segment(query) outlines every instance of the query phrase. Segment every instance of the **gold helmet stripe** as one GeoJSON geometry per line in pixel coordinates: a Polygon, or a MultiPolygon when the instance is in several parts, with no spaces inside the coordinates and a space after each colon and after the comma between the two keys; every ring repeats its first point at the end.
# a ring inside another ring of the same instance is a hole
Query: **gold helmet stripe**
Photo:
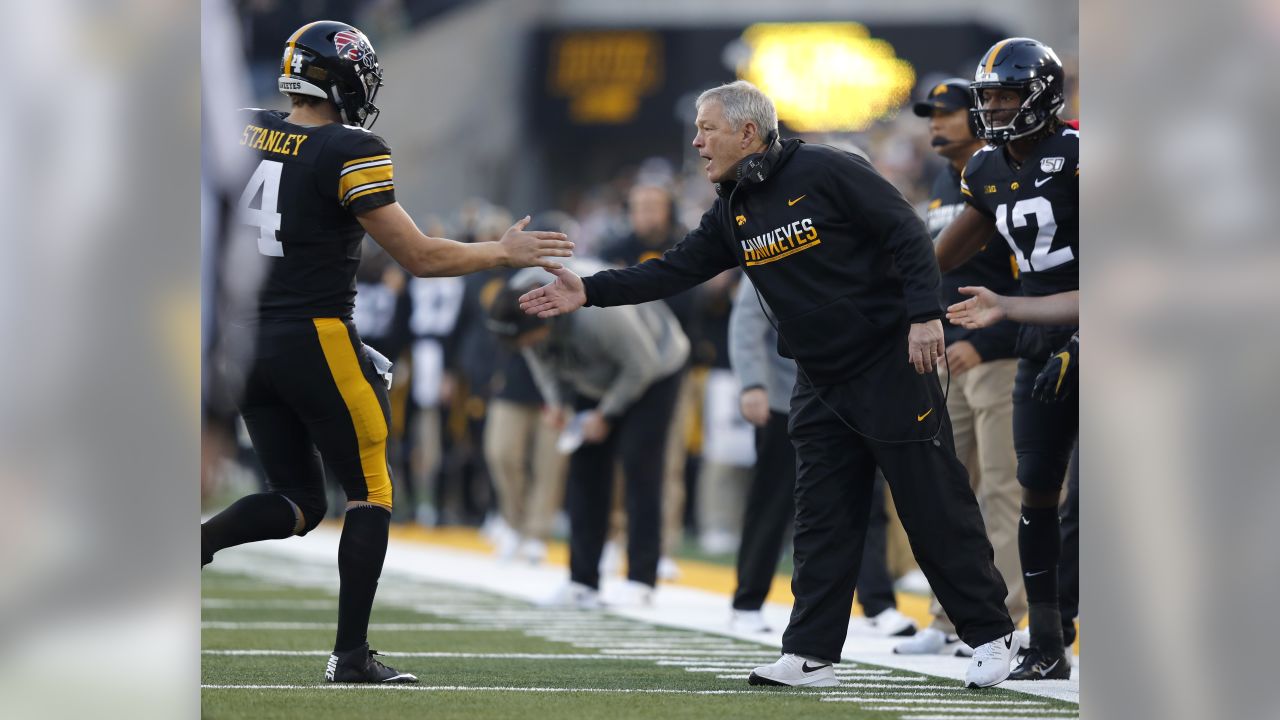
{"type": "Polygon", "coordinates": [[[1008,39],[1006,39],[997,44],[989,53],[986,60],[985,73],[991,73],[996,60],[1001,50],[1008,41],[1008,39]]]}

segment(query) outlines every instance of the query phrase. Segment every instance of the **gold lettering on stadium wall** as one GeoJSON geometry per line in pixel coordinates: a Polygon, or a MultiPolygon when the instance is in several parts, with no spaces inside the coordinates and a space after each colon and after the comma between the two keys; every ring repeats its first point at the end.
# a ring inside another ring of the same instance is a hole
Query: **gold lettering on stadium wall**
{"type": "Polygon", "coordinates": [[[878,119],[893,116],[908,98],[917,78],[910,63],[896,56],[894,48],[886,41],[871,37],[865,25],[849,22],[814,23],[762,23],[751,26],[744,31],[742,40],[749,50],[749,58],[738,66],[739,77],[755,84],[774,100],[780,119],[797,132],[862,131],[878,119]]]}
{"type": "Polygon", "coordinates": [[[553,39],[550,52],[549,87],[554,94],[568,97],[570,119],[577,124],[618,124],[630,121],[638,110],[640,98],[655,91],[663,81],[662,38],[656,33],[636,31],[580,31],[563,33],[553,39]]]}

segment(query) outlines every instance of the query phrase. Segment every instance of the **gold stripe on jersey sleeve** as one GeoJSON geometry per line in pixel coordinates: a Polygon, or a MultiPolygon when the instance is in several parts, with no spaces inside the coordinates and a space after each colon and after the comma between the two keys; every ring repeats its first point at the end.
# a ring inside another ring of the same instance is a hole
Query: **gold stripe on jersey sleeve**
{"type": "Polygon", "coordinates": [[[388,160],[392,157],[388,154],[381,155],[371,156],[354,159],[343,164],[343,168],[362,163],[384,160],[388,160]]]}
{"type": "Polygon", "coordinates": [[[340,176],[338,193],[339,198],[343,198],[353,189],[370,183],[391,181],[393,177],[393,165],[385,164],[347,173],[340,176]]]}
{"type": "Polygon", "coordinates": [[[394,186],[389,185],[387,186],[374,188],[362,191],[355,194],[343,203],[348,205],[355,200],[361,197],[372,194],[381,192],[392,191],[394,190],[394,186]]]}
{"type": "Polygon", "coordinates": [[[314,318],[313,320],[325,359],[338,390],[349,412],[358,443],[361,465],[367,491],[366,502],[392,509],[392,487],[386,457],[386,442],[388,435],[387,419],[370,382],[363,373],[347,327],[339,318],[314,318]]]}

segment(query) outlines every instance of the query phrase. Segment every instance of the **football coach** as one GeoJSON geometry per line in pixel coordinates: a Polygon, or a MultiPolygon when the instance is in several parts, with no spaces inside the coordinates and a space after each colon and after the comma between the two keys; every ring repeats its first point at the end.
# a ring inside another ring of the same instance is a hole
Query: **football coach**
{"type": "Polygon", "coordinates": [[[719,196],[695,229],[658,259],[581,278],[568,269],[553,270],[557,280],[520,297],[522,310],[546,319],[584,307],[638,304],[673,295],[739,265],[776,314],[780,353],[797,361],[797,381],[791,398],[788,430],[797,455],[793,591],[795,601],[779,661],[751,673],[750,684],[822,686],[838,685],[833,669],[845,641],[867,523],[876,465],[883,470],[917,561],[963,640],[976,650],[965,677],[968,687],[985,687],[1004,681],[1019,647],[1004,602],[1006,594],[965,469],[955,455],[949,417],[934,365],[944,353],[940,278],[929,233],[910,205],[864,158],[826,146],[779,138],[773,101],[748,82],[740,81],[706,90],[698,97],[694,143],[719,196]]]}

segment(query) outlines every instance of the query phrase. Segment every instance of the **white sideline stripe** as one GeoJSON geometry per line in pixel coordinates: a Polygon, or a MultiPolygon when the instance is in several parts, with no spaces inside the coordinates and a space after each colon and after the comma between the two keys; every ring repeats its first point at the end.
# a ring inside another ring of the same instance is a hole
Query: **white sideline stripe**
{"type": "Polygon", "coordinates": [[[337,608],[337,600],[277,600],[271,599],[253,600],[222,598],[204,598],[201,602],[201,607],[219,609],[308,609],[324,609],[329,610],[337,608]]]}
{"type": "MultiPolygon", "coordinates": [[[[749,665],[739,666],[683,666],[684,671],[698,673],[739,672],[750,672],[759,666],[749,665]]],[[[869,676],[882,677],[890,675],[893,671],[887,670],[835,670],[836,676],[865,677],[869,676]]],[[[661,661],[655,664],[662,665],[680,666],[683,664],[661,661]]]]}
{"type": "MultiPolygon", "coordinates": [[[[1025,708],[1032,706],[1044,706],[1048,703],[1033,701],[1007,700],[985,700],[975,699],[971,700],[895,699],[890,702],[909,704],[958,705],[967,706],[990,706],[994,707],[1001,706],[1017,706],[1025,708]]],[[[853,702],[864,703],[873,702],[878,703],[889,702],[884,698],[863,698],[854,696],[852,697],[824,697],[822,701],[831,702],[853,702]]]]}
{"type": "Polygon", "coordinates": [[[766,691],[756,690],[707,690],[596,688],[508,687],[454,686],[425,686],[406,684],[334,684],[297,685],[243,684],[202,684],[201,689],[249,689],[310,690],[390,690],[413,691],[470,692],[482,691],[538,693],[589,693],[612,694],[660,694],[683,695],[759,695],[766,691]]]}
{"type": "MultiPolygon", "coordinates": [[[[201,621],[201,629],[246,630],[295,630],[332,629],[335,625],[331,622],[277,622],[271,621],[251,622],[201,621]]],[[[510,628],[495,626],[479,626],[462,624],[420,623],[370,623],[369,630],[398,631],[442,631],[446,632],[477,631],[504,631],[510,628]]]]}
{"type": "MultiPolygon", "coordinates": [[[[635,656],[621,657],[592,654],[567,653],[563,654],[541,653],[476,653],[454,652],[384,652],[380,650],[378,654],[391,657],[426,658],[560,660],[635,661],[646,661],[655,660],[677,665],[687,665],[698,662],[698,658],[679,658],[675,660],[669,660],[672,656],[667,655],[653,656],[635,656]]],[[[201,652],[206,655],[233,656],[284,656],[288,657],[317,656],[329,657],[331,650],[310,650],[306,651],[263,649],[228,649],[224,650],[206,649],[201,652]]]]}
{"type": "MultiPolygon", "coordinates": [[[[1012,709],[1008,710],[975,708],[971,709],[949,708],[945,712],[952,713],[964,713],[963,717],[975,720],[971,715],[985,713],[993,717],[1006,717],[1013,713],[1025,713],[1023,709],[1012,709]]],[[[865,710],[881,712],[919,712],[920,708],[916,708],[905,706],[877,706],[862,708],[865,710]]],[[[1061,717],[1078,715],[1077,711],[1061,709],[1035,710],[1047,716],[1061,717]]]]}
{"type": "Polygon", "coordinates": [[[904,715],[901,720],[1043,720],[1044,715],[904,715]]]}
{"type": "MultiPolygon", "coordinates": [[[[736,650],[699,650],[698,654],[710,656],[727,656],[732,657],[744,654],[745,648],[736,650]]],[[[606,654],[624,655],[643,654],[646,650],[621,648],[623,649],[604,648],[599,651],[606,654]]],[[[762,653],[770,652],[766,649],[762,649],[762,653]]],[[[772,657],[777,653],[769,653],[772,657]]]]}
{"type": "MultiPolygon", "coordinates": [[[[913,691],[925,689],[934,690],[960,690],[958,686],[930,685],[907,685],[899,684],[908,681],[904,679],[886,679],[882,681],[878,678],[842,678],[839,687],[852,688],[860,690],[864,689],[875,689],[880,688],[884,689],[909,690],[913,691]]],[[[742,672],[732,674],[717,674],[715,679],[730,680],[736,679],[740,680],[746,677],[742,672]]]]}

